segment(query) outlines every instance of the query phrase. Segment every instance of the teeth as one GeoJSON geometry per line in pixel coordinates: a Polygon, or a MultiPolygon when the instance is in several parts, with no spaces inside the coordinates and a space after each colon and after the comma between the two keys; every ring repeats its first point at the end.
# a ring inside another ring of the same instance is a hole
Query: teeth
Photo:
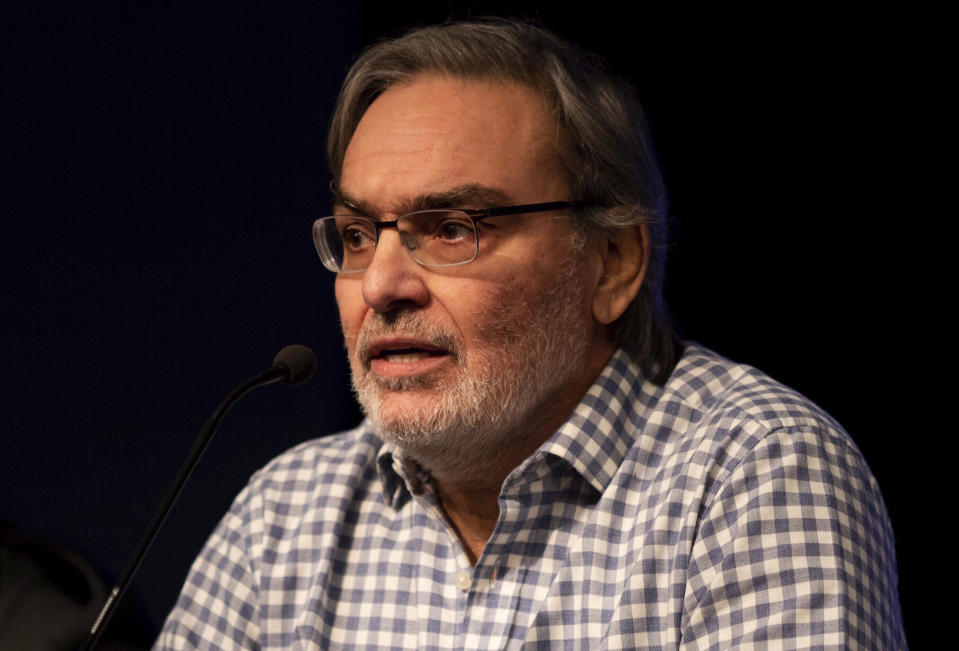
{"type": "Polygon", "coordinates": [[[384,352],[383,355],[388,361],[395,363],[409,363],[419,361],[428,357],[429,356],[426,352],[410,353],[396,353],[384,352]]]}

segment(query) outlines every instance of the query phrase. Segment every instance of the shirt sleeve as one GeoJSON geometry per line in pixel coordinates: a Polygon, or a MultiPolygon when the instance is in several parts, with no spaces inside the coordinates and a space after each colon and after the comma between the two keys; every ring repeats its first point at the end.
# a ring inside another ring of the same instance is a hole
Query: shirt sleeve
{"type": "Polygon", "coordinates": [[[893,535],[878,487],[861,456],[848,440],[832,431],[816,432],[785,429],[766,434],[718,486],[711,501],[706,503],[697,539],[692,549],[681,626],[682,648],[833,648],[894,649],[906,647],[898,602],[893,535]]]}
{"type": "Polygon", "coordinates": [[[236,499],[231,508],[218,525],[193,563],[178,599],[168,617],[154,646],[154,650],[171,650],[196,649],[209,650],[258,648],[259,620],[256,573],[251,559],[256,557],[251,552],[252,531],[250,513],[251,491],[247,487],[236,499]]]}

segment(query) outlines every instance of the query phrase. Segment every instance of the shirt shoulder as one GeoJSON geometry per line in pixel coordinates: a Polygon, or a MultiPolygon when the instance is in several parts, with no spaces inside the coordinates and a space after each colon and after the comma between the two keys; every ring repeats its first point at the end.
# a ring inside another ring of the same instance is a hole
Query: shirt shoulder
{"type": "Polygon", "coordinates": [[[279,455],[253,475],[211,535],[192,566],[181,593],[157,641],[155,649],[212,648],[252,648],[264,645],[286,647],[282,624],[286,622],[285,611],[264,610],[264,589],[276,603],[301,602],[309,593],[309,589],[285,591],[284,585],[296,583],[297,570],[307,567],[305,585],[329,575],[339,528],[363,509],[382,509],[383,500],[371,487],[376,486],[376,456],[381,442],[364,426],[349,431],[302,443],[279,455]]]}
{"type": "Polygon", "coordinates": [[[676,415],[673,448],[685,473],[696,477],[696,481],[679,483],[700,487],[696,500],[684,493],[683,502],[696,504],[696,534],[689,549],[682,624],[684,638],[718,646],[730,646],[728,636],[742,635],[736,643],[768,641],[781,634],[781,641],[812,640],[825,646],[854,642],[866,648],[891,648],[903,645],[893,536],[878,485],[854,442],[836,421],[806,397],[750,366],[735,364],[699,346],[690,345],[661,395],[660,412],[676,415]],[[756,617],[756,604],[788,616],[774,629],[766,617],[756,617]]]}
{"type": "Polygon", "coordinates": [[[697,344],[689,344],[676,369],[667,382],[662,395],[665,401],[679,400],[696,412],[712,417],[732,414],[764,423],[770,428],[821,423],[838,429],[838,424],[824,411],[803,395],[773,379],[761,371],[748,365],[733,362],[697,344]]]}
{"type": "Polygon", "coordinates": [[[731,462],[742,458],[764,438],[771,435],[786,436],[790,433],[811,435],[823,446],[861,461],[861,456],[847,433],[829,414],[799,392],[782,384],[754,367],[733,362],[697,344],[689,344],[675,370],[657,397],[644,428],[655,430],[657,424],[665,425],[670,431],[669,436],[683,439],[686,445],[718,453],[731,462]]]}
{"type": "Polygon", "coordinates": [[[237,496],[208,543],[208,548],[219,535],[226,544],[241,547],[254,567],[263,562],[264,551],[301,536],[311,537],[327,534],[340,521],[369,502],[375,505],[384,502],[376,492],[376,458],[381,441],[362,425],[355,429],[301,443],[276,457],[253,475],[237,496]]]}
{"type": "Polygon", "coordinates": [[[266,484],[288,485],[293,482],[325,483],[342,480],[353,475],[356,469],[368,466],[374,463],[382,443],[367,427],[361,425],[354,429],[306,441],[295,446],[275,457],[266,465],[251,476],[250,483],[255,485],[266,484]]]}
{"type": "Polygon", "coordinates": [[[764,438],[774,433],[805,431],[832,447],[850,448],[854,456],[859,455],[848,436],[828,414],[799,393],[752,367],[733,362],[697,344],[686,343],[683,354],[664,385],[657,385],[646,377],[623,349],[616,353],[565,424],[542,449],[562,459],[601,493],[613,478],[644,490],[678,475],[698,474],[707,483],[741,460],[764,438]]]}

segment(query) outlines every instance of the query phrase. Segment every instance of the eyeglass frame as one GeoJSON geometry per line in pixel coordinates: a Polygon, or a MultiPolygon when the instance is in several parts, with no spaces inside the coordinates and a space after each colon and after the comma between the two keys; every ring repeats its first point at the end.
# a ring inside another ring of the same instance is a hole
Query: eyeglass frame
{"type": "Polygon", "coordinates": [[[475,260],[479,253],[479,231],[476,225],[486,219],[503,216],[542,212],[581,207],[584,202],[576,201],[553,201],[478,209],[442,208],[418,210],[400,216],[395,220],[379,220],[363,215],[331,215],[319,218],[314,221],[314,245],[324,267],[334,273],[352,274],[365,272],[369,266],[357,270],[343,271],[334,271],[327,266],[316,234],[316,225],[322,221],[338,218],[351,217],[370,222],[374,225],[375,232],[374,253],[378,245],[381,231],[387,228],[398,228],[399,221],[416,214],[430,212],[459,212],[464,214],[471,220],[476,239],[476,246],[472,257],[461,262],[438,264],[428,264],[418,260],[404,242],[403,247],[416,263],[427,268],[448,267],[465,265],[475,260]]]}

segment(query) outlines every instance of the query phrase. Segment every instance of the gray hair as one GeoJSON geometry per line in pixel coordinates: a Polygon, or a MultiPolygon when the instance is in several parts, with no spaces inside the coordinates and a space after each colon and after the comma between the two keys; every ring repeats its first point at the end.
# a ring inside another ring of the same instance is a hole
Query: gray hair
{"type": "Polygon", "coordinates": [[[662,384],[675,365],[678,349],[676,336],[662,294],[666,235],[667,196],[642,109],[631,85],[609,73],[603,62],[539,26],[500,19],[446,24],[416,29],[398,38],[379,42],[364,51],[350,69],[342,87],[330,125],[327,153],[334,184],[339,181],[347,145],[367,108],[386,90],[421,75],[438,74],[460,79],[524,84],[541,94],[557,121],[564,150],[562,160],[574,197],[586,206],[577,211],[577,220],[590,239],[630,226],[645,224],[650,234],[650,252],[645,279],[638,295],[614,326],[615,343],[625,348],[650,379],[662,384]]]}

